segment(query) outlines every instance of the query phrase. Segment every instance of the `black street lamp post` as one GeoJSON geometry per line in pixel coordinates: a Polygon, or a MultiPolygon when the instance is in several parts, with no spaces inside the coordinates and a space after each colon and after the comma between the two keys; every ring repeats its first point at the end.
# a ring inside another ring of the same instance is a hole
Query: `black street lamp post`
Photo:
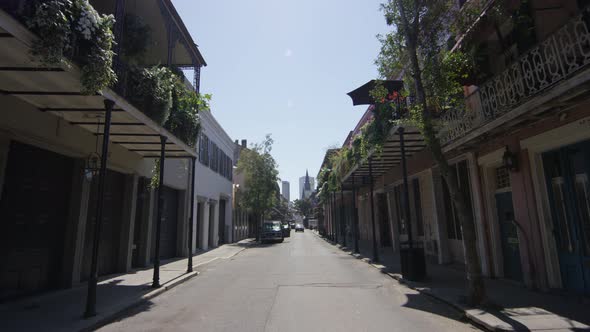
{"type": "Polygon", "coordinates": [[[90,272],[87,295],[86,306],[84,317],[88,318],[96,315],[96,293],[98,277],[98,261],[100,238],[103,215],[105,180],[107,168],[108,153],[112,111],[115,103],[111,100],[104,100],[105,110],[105,121],[103,133],[103,138],[101,160],[98,182],[96,213],[94,228],[93,248],[92,253],[90,272]]]}
{"type": "Polygon", "coordinates": [[[413,242],[413,229],[411,219],[409,197],[409,186],[408,182],[405,150],[404,129],[405,128],[401,127],[398,130],[400,145],[401,159],[403,178],[404,193],[403,194],[403,213],[404,219],[408,227],[408,248],[402,247],[400,251],[402,276],[408,280],[415,281],[419,281],[424,279],[426,275],[426,265],[425,261],[424,250],[422,246],[415,246],[413,242]]]}
{"type": "Polygon", "coordinates": [[[196,157],[192,157],[191,160],[192,165],[191,182],[190,210],[189,224],[188,231],[188,260],[187,273],[193,272],[193,255],[192,251],[193,241],[193,233],[194,203],[195,187],[196,187],[195,183],[196,163],[196,157]]]}
{"type": "Polygon", "coordinates": [[[341,198],[340,206],[341,216],[341,225],[342,225],[341,229],[341,233],[343,237],[343,246],[346,247],[347,245],[346,218],[345,214],[344,197],[344,190],[342,184],[341,186],[340,194],[341,198]]]}
{"type": "Polygon", "coordinates": [[[404,219],[407,225],[408,229],[408,241],[410,249],[413,247],[412,225],[410,212],[409,193],[409,188],[407,172],[406,158],[405,151],[404,132],[404,128],[400,127],[398,130],[400,143],[401,157],[403,180],[404,193],[403,194],[404,201],[403,202],[404,207],[403,210],[404,219]]]}
{"type": "Polygon", "coordinates": [[[156,206],[156,235],[155,249],[154,264],[153,279],[152,288],[159,288],[160,286],[159,279],[160,257],[160,239],[161,231],[162,215],[164,204],[164,192],[163,187],[165,159],[165,151],[167,137],[163,136],[164,135],[160,136],[161,144],[161,150],[159,170],[158,198],[156,206]]]}
{"type": "Polygon", "coordinates": [[[371,209],[372,231],[372,240],[373,256],[373,260],[378,263],[379,259],[377,247],[376,232],[376,226],[374,206],[374,184],[372,172],[372,158],[369,158],[368,161],[369,165],[370,189],[370,201],[371,209]]]}
{"type": "Polygon", "coordinates": [[[353,221],[354,243],[354,251],[359,254],[359,242],[358,244],[359,236],[358,217],[358,213],[356,203],[356,195],[355,178],[353,174],[352,177],[352,192],[353,200],[352,198],[353,204],[352,203],[353,215],[353,221]]]}

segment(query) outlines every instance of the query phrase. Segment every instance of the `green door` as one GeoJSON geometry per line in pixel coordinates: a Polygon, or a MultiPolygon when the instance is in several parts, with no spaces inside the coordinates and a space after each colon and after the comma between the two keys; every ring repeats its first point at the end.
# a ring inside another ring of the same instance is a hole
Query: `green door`
{"type": "Polygon", "coordinates": [[[590,294],[590,187],[589,183],[590,171],[590,141],[572,145],[544,154],[543,159],[554,226],[554,232],[558,248],[562,281],[564,288],[577,292],[590,294]]]}
{"type": "Polygon", "coordinates": [[[514,212],[511,192],[505,192],[495,194],[497,212],[500,229],[502,247],[504,276],[505,278],[517,281],[522,281],[522,274],[519,241],[517,227],[514,218],[514,212]]]}

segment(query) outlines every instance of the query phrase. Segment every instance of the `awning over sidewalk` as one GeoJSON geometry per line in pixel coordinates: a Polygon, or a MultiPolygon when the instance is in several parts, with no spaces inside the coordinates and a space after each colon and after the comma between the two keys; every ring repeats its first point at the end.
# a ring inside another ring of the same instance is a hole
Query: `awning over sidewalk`
{"type": "Polygon", "coordinates": [[[36,107],[39,111],[51,113],[98,136],[102,135],[104,128],[104,100],[109,99],[115,103],[110,130],[110,142],[121,146],[146,158],[160,158],[160,135],[167,138],[165,157],[170,158],[179,158],[196,157],[196,149],[190,147],[129,103],[111,89],[104,89],[101,94],[89,96],[80,94],[81,87],[79,70],[75,65],[47,68],[34,61],[30,54],[30,47],[35,39],[34,35],[17,21],[5,12],[0,10],[0,39],[3,45],[0,49],[0,93],[16,97],[36,107]]]}
{"type": "MultiPolygon", "coordinates": [[[[400,127],[393,127],[383,147],[383,151],[379,154],[375,151],[371,151],[368,158],[357,164],[352,169],[343,179],[343,184],[345,188],[353,187],[353,183],[356,185],[368,183],[367,179],[371,175],[376,178],[384,174],[390,170],[400,165],[402,158],[402,150],[400,138],[398,131],[400,127]],[[371,165],[369,165],[369,157],[371,160],[371,165]]],[[[412,155],[425,149],[426,145],[422,136],[418,130],[407,126],[404,130],[404,146],[406,159],[412,156],[412,155]]]]}

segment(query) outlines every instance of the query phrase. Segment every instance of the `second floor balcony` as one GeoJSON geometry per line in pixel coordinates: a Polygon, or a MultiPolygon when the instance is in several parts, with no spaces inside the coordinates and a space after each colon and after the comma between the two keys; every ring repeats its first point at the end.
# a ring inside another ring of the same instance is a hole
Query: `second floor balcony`
{"type": "Polygon", "coordinates": [[[584,8],[577,16],[567,20],[567,23],[548,35],[545,39],[533,46],[513,61],[507,64],[503,70],[488,79],[473,90],[466,98],[466,107],[447,112],[442,118],[443,124],[441,134],[442,142],[450,148],[460,145],[523,115],[534,109],[535,114],[570,104],[569,100],[583,93],[585,83],[590,80],[590,13],[590,8],[584,8]]]}

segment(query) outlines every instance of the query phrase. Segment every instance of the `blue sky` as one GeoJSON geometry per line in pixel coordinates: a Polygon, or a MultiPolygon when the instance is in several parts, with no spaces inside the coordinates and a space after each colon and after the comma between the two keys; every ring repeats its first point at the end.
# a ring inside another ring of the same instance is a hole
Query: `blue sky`
{"type": "Polygon", "coordinates": [[[366,109],[362,106],[353,107],[346,93],[376,77],[378,73],[373,62],[380,48],[375,36],[389,30],[379,9],[380,0],[172,0],[209,65],[201,71],[201,92],[213,94],[212,112],[232,139],[246,139],[250,142],[260,142],[268,132],[275,141],[272,154],[278,162],[281,179],[291,182],[291,200],[298,197],[298,179],[308,168],[310,176],[316,176],[327,147],[341,144],[366,109]]]}

